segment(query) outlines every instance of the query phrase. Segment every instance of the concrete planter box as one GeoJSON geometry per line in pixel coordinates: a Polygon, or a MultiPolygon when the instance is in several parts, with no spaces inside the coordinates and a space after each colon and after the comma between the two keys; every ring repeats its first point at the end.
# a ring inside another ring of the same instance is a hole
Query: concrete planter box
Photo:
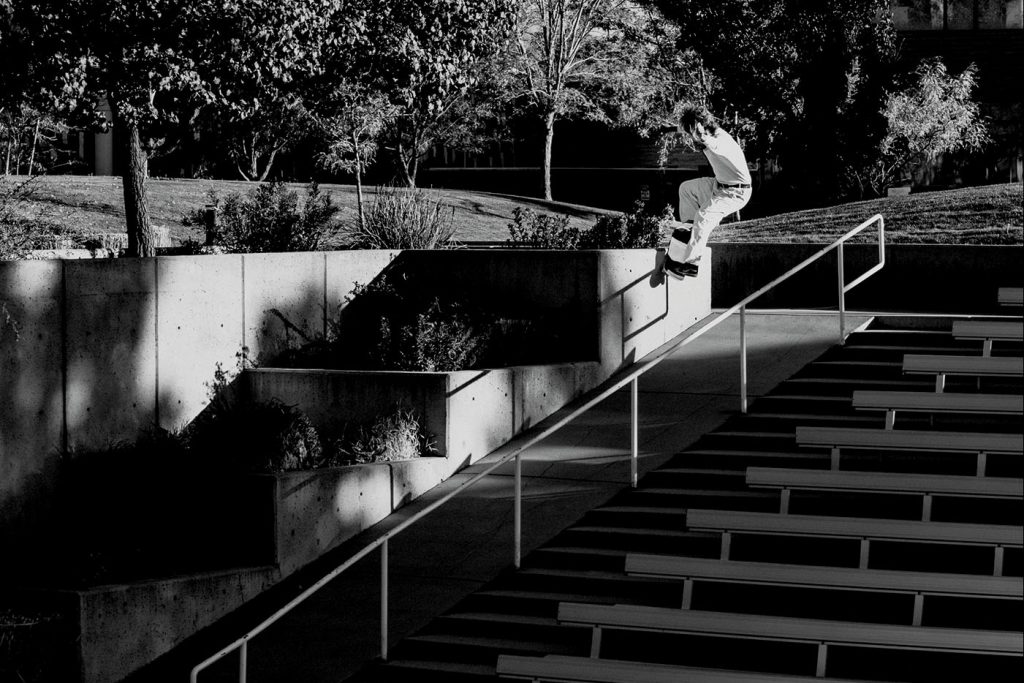
{"type": "Polygon", "coordinates": [[[449,465],[444,457],[424,457],[405,461],[368,464],[255,476],[272,480],[273,496],[265,502],[273,506],[274,525],[272,531],[276,566],[283,578],[321,556],[325,552],[372,526],[419,495],[441,482],[449,475],[449,465]]]}
{"type": "Polygon", "coordinates": [[[438,454],[451,461],[455,468],[472,463],[506,442],[515,435],[596,385],[600,379],[600,366],[596,361],[562,364],[445,372],[310,370],[264,368],[243,373],[243,390],[256,400],[278,399],[303,411],[319,430],[336,431],[347,422],[366,422],[397,407],[414,412],[435,441],[438,454]]]}

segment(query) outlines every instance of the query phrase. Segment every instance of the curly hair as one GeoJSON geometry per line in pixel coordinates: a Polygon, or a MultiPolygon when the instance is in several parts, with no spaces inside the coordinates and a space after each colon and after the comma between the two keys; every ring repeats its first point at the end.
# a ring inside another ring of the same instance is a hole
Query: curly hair
{"type": "Polygon", "coordinates": [[[710,133],[714,134],[719,128],[717,121],[713,115],[703,106],[689,104],[685,106],[682,111],[680,117],[680,122],[684,131],[688,131],[693,129],[698,122],[710,133]]]}

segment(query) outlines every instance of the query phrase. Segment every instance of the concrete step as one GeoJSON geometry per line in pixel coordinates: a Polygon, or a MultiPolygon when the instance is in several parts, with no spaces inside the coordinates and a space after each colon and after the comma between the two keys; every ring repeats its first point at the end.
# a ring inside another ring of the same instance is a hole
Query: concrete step
{"type": "Polygon", "coordinates": [[[478,683],[497,680],[494,664],[483,663],[479,664],[444,661],[436,661],[425,659],[404,659],[377,663],[357,678],[360,683],[478,683]]]}
{"type": "Polygon", "coordinates": [[[722,491],[665,487],[654,487],[642,486],[623,492],[611,500],[612,504],[684,509],[688,507],[699,507],[705,503],[712,508],[758,511],[762,510],[767,511],[773,507],[772,502],[778,498],[770,492],[755,490],[722,491]]]}
{"type": "Polygon", "coordinates": [[[559,540],[569,545],[615,549],[630,552],[662,552],[688,554],[693,550],[700,554],[702,548],[706,549],[711,545],[717,546],[719,541],[716,534],[688,532],[682,527],[676,530],[645,527],[636,527],[632,528],[598,525],[578,525],[569,528],[562,533],[559,540]]]}
{"type": "Polygon", "coordinates": [[[861,379],[876,379],[881,380],[902,378],[902,359],[890,361],[854,361],[843,359],[812,362],[794,374],[792,378],[818,377],[840,379],[852,378],[861,379]]]}
{"type": "MultiPolygon", "coordinates": [[[[705,582],[694,586],[692,609],[777,616],[891,624],[912,624],[915,597],[910,594],[814,587],[790,586],[786,587],[724,582],[705,582]]],[[[947,597],[926,599],[922,626],[931,626],[993,630],[1018,630],[1021,601],[1012,599],[947,597]]]]}
{"type": "Polygon", "coordinates": [[[499,654],[518,654],[541,655],[547,654],[584,655],[588,652],[590,631],[583,629],[565,629],[569,633],[576,633],[575,642],[556,642],[542,638],[523,637],[505,638],[482,635],[417,634],[404,639],[394,650],[394,659],[430,659],[436,661],[494,665],[499,654]]]}
{"type": "Polygon", "coordinates": [[[431,622],[419,635],[478,637],[483,636],[494,639],[504,638],[511,639],[542,639],[547,642],[557,642],[564,641],[571,645],[580,641],[581,637],[557,622],[556,613],[548,616],[489,610],[480,611],[458,611],[443,615],[431,622]]]}
{"type": "Polygon", "coordinates": [[[591,594],[603,602],[611,600],[633,604],[674,604],[673,596],[680,587],[679,582],[669,579],[633,576],[621,571],[594,571],[582,569],[572,569],[534,567],[520,569],[502,583],[515,590],[553,592],[561,591],[591,594]]]}
{"type": "Polygon", "coordinates": [[[792,377],[777,385],[774,394],[820,394],[824,396],[836,396],[849,398],[855,390],[867,389],[874,390],[901,390],[910,391],[919,390],[926,391],[934,389],[934,380],[915,376],[883,379],[877,378],[843,377],[844,378],[799,375],[792,377]]]}
{"type": "Polygon", "coordinates": [[[861,411],[844,414],[830,413],[831,414],[803,412],[765,412],[758,406],[748,411],[743,421],[744,426],[752,430],[771,432],[779,431],[786,432],[793,430],[798,426],[872,427],[884,423],[884,414],[880,420],[879,414],[874,414],[861,411]]]}
{"type": "Polygon", "coordinates": [[[774,392],[767,395],[759,397],[752,401],[748,407],[748,414],[755,413],[792,413],[834,415],[851,415],[856,413],[849,396],[824,396],[811,393],[805,394],[779,394],[774,392]]]}
{"type": "MultiPolygon", "coordinates": [[[[578,602],[585,601],[596,602],[604,604],[647,604],[642,601],[632,600],[629,595],[611,592],[597,595],[586,592],[565,590],[515,589],[501,588],[503,589],[485,589],[473,594],[460,603],[460,609],[508,614],[530,615],[554,618],[557,613],[558,603],[566,601],[578,602]]],[[[663,600],[653,603],[662,604],[663,600]]]]}
{"type": "MultiPolygon", "coordinates": [[[[645,475],[637,489],[626,489],[526,557],[522,569],[504,574],[402,646],[401,656],[410,658],[409,665],[382,664],[395,677],[376,680],[411,681],[403,672],[415,672],[417,683],[436,680],[475,681],[495,679],[484,668],[495,663],[497,654],[587,654],[588,632],[556,624],[559,602],[679,607],[682,599],[682,581],[638,579],[623,574],[626,553],[641,552],[708,558],[719,557],[721,534],[686,530],[685,508],[777,511],[778,491],[747,490],[744,480],[746,466],[826,469],[830,463],[826,450],[796,446],[795,426],[882,427],[883,416],[852,409],[852,392],[857,389],[934,391],[933,378],[902,375],[902,356],[907,353],[976,354],[975,344],[952,339],[948,330],[870,330],[852,334],[845,345],[835,347],[767,395],[752,401],[749,414],[736,415],[659,469],[645,475]]],[[[694,587],[693,608],[726,612],[898,624],[909,623],[914,596],[842,589],[704,582],[694,587]]],[[[607,631],[601,656],[732,668],[739,657],[747,669],[813,675],[813,646],[731,641],[696,636],[676,638],[656,634],[607,631]],[[810,662],[809,670],[790,662],[810,662]]],[[[990,666],[930,653],[844,652],[837,648],[828,661],[843,677],[920,681],[977,679],[979,670],[990,681],[1020,664],[990,666]]],[[[733,534],[730,556],[735,561],[780,562],[853,568],[859,564],[859,544],[849,539],[733,534]]],[[[871,567],[880,569],[983,574],[992,572],[990,549],[876,541],[872,544],[871,567]]],[[[921,501],[916,497],[870,493],[796,492],[790,502],[792,513],[919,520],[921,501]]],[[[927,604],[924,621],[934,627],[1018,630],[1020,601],[942,597],[927,604]]],[[[956,456],[860,450],[843,455],[843,470],[973,475],[972,464],[956,456]]],[[[942,497],[933,500],[933,515],[938,520],[970,523],[1017,522],[1023,515],[1020,501],[971,502],[942,497]]],[[[1021,460],[990,457],[990,475],[1020,477],[1024,470],[1021,460]]],[[[1006,575],[1020,575],[1024,569],[1024,552],[1010,548],[1003,561],[1006,575]]],[[[940,430],[955,424],[922,414],[918,423],[940,430]]],[[[985,426],[994,431],[1020,429],[1012,420],[985,426]]],[[[977,381],[962,381],[949,390],[977,391],[977,381]]],[[[1002,383],[998,389],[1012,392],[1013,384],[1002,383]]]]}
{"type": "MultiPolygon", "coordinates": [[[[536,549],[524,558],[524,566],[567,568],[584,568],[623,571],[626,553],[630,551],[619,548],[603,548],[569,543],[560,535],[549,544],[536,549]]],[[[714,552],[717,553],[717,545],[714,552]]]]}
{"type": "Polygon", "coordinates": [[[791,444],[792,451],[779,450],[773,451],[729,448],[727,438],[719,442],[726,444],[717,448],[712,441],[711,447],[704,447],[703,442],[698,442],[697,447],[673,458],[669,464],[684,463],[695,468],[705,467],[730,469],[744,473],[747,466],[798,467],[806,466],[813,467],[828,466],[828,455],[809,451],[797,451],[795,443],[791,444]]]}

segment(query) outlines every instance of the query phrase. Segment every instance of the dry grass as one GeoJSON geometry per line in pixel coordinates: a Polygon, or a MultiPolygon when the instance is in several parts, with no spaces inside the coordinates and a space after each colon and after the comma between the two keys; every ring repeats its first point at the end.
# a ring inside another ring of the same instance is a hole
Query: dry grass
{"type": "MultiPolygon", "coordinates": [[[[828,242],[879,212],[885,217],[887,241],[895,243],[994,244],[1024,245],[1021,183],[1014,183],[914,194],[904,197],[864,201],[721,225],[713,236],[713,242],[828,242]]],[[[37,178],[35,197],[26,212],[88,233],[123,232],[123,202],[119,177],[53,176],[37,178]]],[[[505,242],[515,207],[570,215],[570,225],[587,230],[605,210],[528,198],[455,190],[441,190],[445,202],[454,208],[455,239],[465,242],[505,242]]],[[[148,184],[148,204],[154,225],[169,228],[173,239],[201,238],[197,230],[181,223],[184,214],[205,204],[210,188],[223,195],[234,191],[246,193],[254,184],[240,181],[176,179],[151,179],[148,184]]],[[[355,218],[355,187],[346,185],[323,185],[341,207],[340,220],[350,221],[355,218]]]]}
{"type": "MultiPolygon", "coordinates": [[[[713,241],[728,242],[803,242],[828,243],[876,214],[883,214],[887,242],[896,243],[1018,245],[1024,244],[1024,198],[1020,182],[922,193],[912,195],[849,203],[832,207],[797,212],[741,222],[724,224],[714,233],[713,241]]],[[[857,240],[874,240],[874,230],[867,230],[857,240]]]]}
{"type": "MultiPolygon", "coordinates": [[[[124,232],[122,187],[120,177],[64,176],[44,176],[36,179],[33,201],[22,211],[29,215],[64,224],[87,233],[124,232]]],[[[505,241],[508,237],[508,227],[516,207],[527,206],[539,211],[549,211],[568,214],[576,228],[589,228],[599,216],[610,212],[599,209],[533,199],[455,190],[442,190],[443,200],[454,209],[455,238],[460,241],[505,241]]],[[[194,179],[151,179],[147,184],[147,201],[153,225],[169,228],[172,238],[179,240],[187,238],[202,239],[198,229],[186,226],[181,220],[185,214],[206,204],[211,188],[222,196],[233,192],[246,193],[256,185],[248,182],[194,179]]],[[[326,184],[321,186],[341,208],[339,220],[350,222],[356,219],[356,195],[354,186],[326,184]]],[[[374,188],[365,188],[366,201],[373,204],[374,188]]],[[[305,185],[293,184],[300,189],[305,185]]]]}

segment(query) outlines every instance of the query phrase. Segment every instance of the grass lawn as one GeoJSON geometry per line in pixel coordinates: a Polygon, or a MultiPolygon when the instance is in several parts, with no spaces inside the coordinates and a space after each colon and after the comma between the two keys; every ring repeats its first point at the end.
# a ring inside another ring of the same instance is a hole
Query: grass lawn
{"type": "MultiPolygon", "coordinates": [[[[912,194],[905,197],[877,199],[724,224],[714,233],[712,242],[829,242],[879,212],[884,216],[888,243],[1024,244],[1023,185],[1016,183],[912,194]]],[[[120,177],[46,176],[36,179],[34,197],[21,211],[89,233],[123,232],[123,201],[120,177]]],[[[514,209],[520,205],[537,211],[568,214],[574,227],[589,228],[605,210],[530,198],[457,190],[439,190],[454,210],[457,239],[467,242],[505,242],[514,209]]],[[[198,230],[182,224],[184,213],[203,206],[211,189],[223,196],[231,192],[247,192],[255,183],[196,179],[151,179],[147,185],[149,210],[154,225],[169,228],[172,239],[203,239],[198,230]]],[[[356,209],[355,187],[348,185],[323,185],[341,208],[341,220],[353,220],[356,209]]],[[[875,239],[871,229],[865,239],[875,239]]],[[[370,202],[374,190],[366,190],[370,202]]]]}
{"type": "MultiPolygon", "coordinates": [[[[1024,245],[1024,187],[1021,182],[917,193],[906,196],[854,202],[826,208],[802,211],[746,221],[724,224],[714,233],[712,241],[727,242],[829,242],[876,214],[882,214],[885,222],[886,240],[891,243],[1024,245]]],[[[873,227],[857,237],[854,241],[874,241],[876,232],[873,227]]]]}

